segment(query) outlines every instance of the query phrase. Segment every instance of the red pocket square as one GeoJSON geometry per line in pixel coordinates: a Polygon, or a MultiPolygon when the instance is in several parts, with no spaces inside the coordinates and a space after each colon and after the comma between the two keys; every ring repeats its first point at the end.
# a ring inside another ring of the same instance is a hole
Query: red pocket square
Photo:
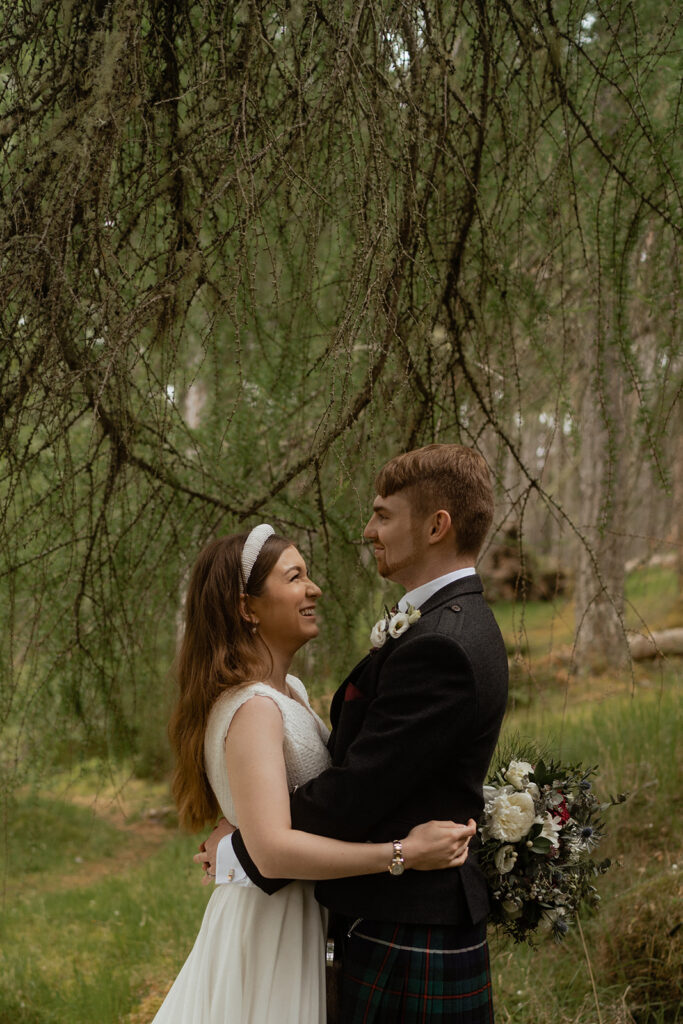
{"type": "Polygon", "coordinates": [[[349,683],[346,688],[344,696],[344,702],[365,698],[365,694],[352,683],[349,683]]]}

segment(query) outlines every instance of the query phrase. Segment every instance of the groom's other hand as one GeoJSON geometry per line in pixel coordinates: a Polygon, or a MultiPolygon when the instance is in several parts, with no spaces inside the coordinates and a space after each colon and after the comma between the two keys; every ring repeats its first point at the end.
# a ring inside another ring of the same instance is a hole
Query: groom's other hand
{"type": "Polygon", "coordinates": [[[216,873],[216,852],[219,841],[227,835],[232,834],[236,829],[226,818],[221,818],[208,837],[199,845],[199,852],[193,856],[193,860],[203,868],[202,884],[206,885],[213,884],[216,873]]]}

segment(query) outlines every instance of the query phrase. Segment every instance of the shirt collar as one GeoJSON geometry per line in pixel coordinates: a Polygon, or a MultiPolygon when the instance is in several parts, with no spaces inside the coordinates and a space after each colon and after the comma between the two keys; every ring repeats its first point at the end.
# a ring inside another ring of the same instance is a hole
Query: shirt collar
{"type": "Polygon", "coordinates": [[[472,567],[466,567],[446,574],[429,581],[403,595],[398,603],[399,610],[405,612],[410,604],[415,608],[420,608],[434,593],[457,580],[476,574],[476,569],[472,567]]]}

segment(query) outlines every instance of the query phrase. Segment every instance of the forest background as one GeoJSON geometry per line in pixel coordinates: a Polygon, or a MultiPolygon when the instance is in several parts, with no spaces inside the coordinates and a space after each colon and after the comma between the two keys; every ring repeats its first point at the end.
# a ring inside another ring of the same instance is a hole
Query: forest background
{"type": "Polygon", "coordinates": [[[215,2],[211,0],[3,0],[0,4],[0,559],[0,783],[5,839],[0,1019],[25,1022],[128,1019],[173,976],[191,941],[202,902],[187,866],[189,847],[167,830],[152,857],[173,858],[177,917],[167,919],[158,886],[133,936],[103,911],[102,947],[116,940],[126,972],[101,971],[86,939],[59,970],[42,945],[37,967],[25,963],[51,898],[55,922],[74,912],[86,933],[94,925],[73,891],[81,872],[121,847],[129,893],[141,884],[135,843],[166,814],[171,670],[189,567],[206,539],[267,520],[298,543],[324,593],[321,636],[297,665],[324,714],[331,689],[366,646],[368,629],[389,597],[361,540],[377,469],[392,453],[436,440],[474,445],[488,458],[496,484],[496,518],[480,567],[509,647],[512,681],[509,725],[592,760],[600,748],[607,783],[637,794],[614,814],[613,856],[623,855],[628,836],[644,884],[606,927],[622,946],[576,944],[526,961],[528,986],[514,987],[519,953],[500,946],[502,1020],[669,1021],[679,1000],[680,918],[673,908],[676,843],[676,660],[660,657],[650,668],[631,661],[634,635],[652,655],[681,627],[683,460],[680,405],[681,13],[648,0],[564,0],[215,2]],[[569,971],[546,1008],[530,1004],[540,970],[569,971]],[[590,959],[613,966],[629,950],[629,964],[598,993],[590,959]],[[53,894],[46,879],[48,849],[67,874],[53,894]],[[39,895],[11,884],[21,863],[39,895]],[[586,707],[598,696],[600,714],[589,728],[586,707]],[[147,932],[155,915],[168,938],[147,932]],[[655,824],[657,849],[642,830],[655,824]]]}

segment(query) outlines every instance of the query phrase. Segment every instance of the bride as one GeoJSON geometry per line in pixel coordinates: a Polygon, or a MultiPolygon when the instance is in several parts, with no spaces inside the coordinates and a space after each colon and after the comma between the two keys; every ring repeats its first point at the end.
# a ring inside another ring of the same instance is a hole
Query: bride
{"type": "MultiPolygon", "coordinates": [[[[392,843],[347,843],[291,829],[289,792],[328,767],[327,728],[310,706],[304,685],[287,671],[295,651],[319,633],[314,609],[321,591],[310,579],[298,549],[263,523],[249,533],[216,539],[201,552],[193,569],[186,599],[184,635],[178,661],[179,699],[171,720],[170,733],[177,760],[173,788],[182,826],[197,832],[222,814],[241,829],[255,863],[264,876],[295,880],[271,896],[257,888],[226,884],[214,888],[195,945],[154,1020],[156,1024],[322,1024],[325,1019],[324,959],[325,911],[314,900],[312,880],[386,872],[394,851],[392,843]]],[[[431,822],[414,827],[402,843],[406,869],[425,870],[459,866],[466,860],[469,831],[450,822],[431,822]]]]}

